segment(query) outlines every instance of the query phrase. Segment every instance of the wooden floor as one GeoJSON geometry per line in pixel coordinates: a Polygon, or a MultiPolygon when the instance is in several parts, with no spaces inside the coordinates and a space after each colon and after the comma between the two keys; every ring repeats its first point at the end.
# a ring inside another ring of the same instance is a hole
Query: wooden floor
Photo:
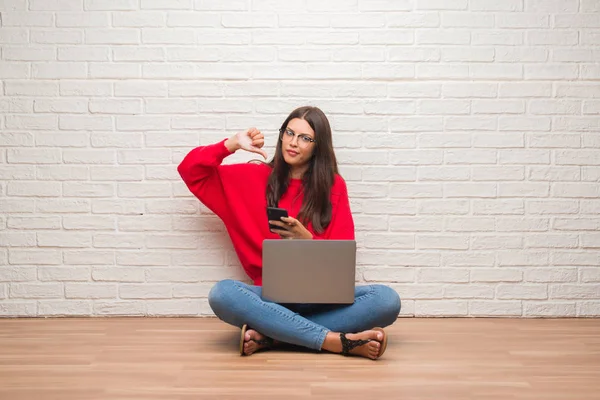
{"type": "Polygon", "coordinates": [[[400,319],[387,330],[390,340],[385,355],[377,361],[331,354],[299,351],[270,351],[241,358],[237,353],[239,330],[211,318],[182,319],[106,318],[102,319],[0,319],[0,399],[4,400],[197,399],[289,399],[310,398],[333,399],[506,399],[559,400],[600,399],[600,319],[400,319]]]}

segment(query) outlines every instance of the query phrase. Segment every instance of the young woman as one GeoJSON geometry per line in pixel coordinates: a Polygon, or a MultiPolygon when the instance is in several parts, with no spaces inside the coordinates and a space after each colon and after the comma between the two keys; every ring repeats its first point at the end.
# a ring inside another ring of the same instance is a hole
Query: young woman
{"type": "Polygon", "coordinates": [[[356,355],[377,359],[383,354],[387,343],[386,333],[380,328],[392,324],[397,318],[400,308],[400,299],[395,291],[383,285],[356,286],[355,301],[352,305],[320,305],[312,304],[282,305],[261,300],[262,243],[264,239],[324,239],[353,240],[356,236],[345,182],[338,173],[330,125],[324,113],[316,107],[300,107],[292,112],[282,124],[274,157],[269,163],[247,163],[220,165],[225,158],[240,149],[260,154],[266,159],[263,134],[255,128],[240,132],[227,139],[212,145],[198,147],[190,152],[179,165],[178,171],[191,192],[223,221],[242,265],[254,285],[232,280],[218,281],[209,294],[209,303],[216,316],[230,324],[241,328],[240,353],[245,356],[281,343],[287,343],[317,350],[356,355]],[[268,221],[281,228],[269,232],[266,210],[267,206],[286,208],[290,216],[279,221],[268,221]]]}

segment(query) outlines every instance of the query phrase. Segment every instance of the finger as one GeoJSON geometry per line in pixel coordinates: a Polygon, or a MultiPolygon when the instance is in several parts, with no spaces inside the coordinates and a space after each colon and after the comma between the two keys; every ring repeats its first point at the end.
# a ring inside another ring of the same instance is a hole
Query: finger
{"type": "Polygon", "coordinates": [[[272,231],[280,236],[280,237],[285,238],[291,238],[295,236],[296,235],[292,232],[285,230],[274,230],[272,231]]]}
{"type": "Polygon", "coordinates": [[[252,142],[252,144],[254,147],[261,148],[264,146],[264,140],[262,139],[254,139],[252,142]]]}
{"type": "Polygon", "coordinates": [[[279,221],[274,220],[270,220],[269,223],[269,224],[277,226],[282,228],[283,229],[288,230],[289,225],[286,223],[279,221]]]}
{"type": "Polygon", "coordinates": [[[295,235],[291,232],[284,229],[271,229],[271,232],[276,234],[282,237],[286,237],[293,236],[295,235]]]}
{"type": "Polygon", "coordinates": [[[288,230],[284,228],[279,228],[279,227],[277,228],[271,228],[270,231],[277,234],[288,234],[289,232],[288,230]]]}
{"type": "Polygon", "coordinates": [[[300,224],[299,221],[294,218],[290,217],[282,217],[282,221],[283,221],[289,225],[290,226],[296,226],[300,224]]]}
{"type": "Polygon", "coordinates": [[[253,127],[249,132],[251,138],[253,138],[257,135],[260,134],[260,131],[256,128],[253,127]]]}
{"type": "Polygon", "coordinates": [[[267,154],[264,150],[260,150],[260,149],[256,152],[261,155],[262,155],[265,160],[268,158],[267,154]]]}
{"type": "Polygon", "coordinates": [[[248,151],[262,155],[264,159],[267,159],[267,155],[265,151],[261,149],[257,148],[253,146],[247,149],[248,151]]]}
{"type": "Polygon", "coordinates": [[[246,131],[246,137],[250,139],[252,139],[252,136],[253,138],[255,128],[251,128],[246,131]]]}

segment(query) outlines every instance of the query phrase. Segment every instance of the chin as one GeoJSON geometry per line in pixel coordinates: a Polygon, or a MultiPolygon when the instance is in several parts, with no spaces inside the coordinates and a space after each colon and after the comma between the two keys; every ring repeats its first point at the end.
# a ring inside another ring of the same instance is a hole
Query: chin
{"type": "Polygon", "coordinates": [[[284,160],[289,166],[294,167],[298,167],[303,165],[305,163],[301,160],[295,159],[290,157],[286,155],[284,155],[284,160]]]}
{"type": "Polygon", "coordinates": [[[295,165],[297,164],[297,160],[294,159],[285,153],[284,152],[283,157],[285,162],[289,165],[295,165]]]}

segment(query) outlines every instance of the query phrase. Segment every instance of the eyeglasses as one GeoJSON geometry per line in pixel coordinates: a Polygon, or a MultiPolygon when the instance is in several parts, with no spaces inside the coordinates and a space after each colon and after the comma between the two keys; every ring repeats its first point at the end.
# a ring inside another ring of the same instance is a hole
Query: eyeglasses
{"type": "MultiPolygon", "coordinates": [[[[302,147],[306,147],[310,145],[310,143],[315,143],[315,139],[306,134],[298,134],[298,145],[302,147]]],[[[294,136],[296,136],[296,135],[291,129],[287,128],[283,130],[280,130],[281,138],[282,141],[293,141],[294,136]]]]}

